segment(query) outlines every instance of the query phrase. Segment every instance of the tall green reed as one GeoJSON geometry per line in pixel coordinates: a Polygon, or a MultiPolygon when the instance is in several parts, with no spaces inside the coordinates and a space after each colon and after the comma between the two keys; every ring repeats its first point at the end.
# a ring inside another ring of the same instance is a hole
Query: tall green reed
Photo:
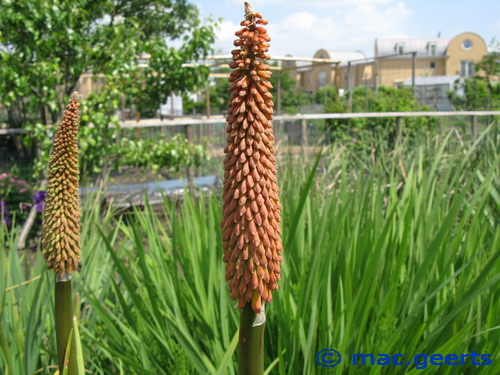
{"type": "MultiPolygon", "coordinates": [[[[313,358],[320,349],[335,348],[348,358],[353,353],[402,353],[409,356],[419,353],[491,353],[494,364],[500,359],[495,349],[500,338],[498,251],[500,236],[496,223],[500,200],[497,188],[499,163],[496,134],[491,130],[475,141],[460,139],[454,134],[433,138],[422,144],[393,151],[379,150],[365,156],[337,144],[326,149],[315,167],[315,154],[298,160],[291,155],[280,163],[280,172],[286,252],[282,272],[287,281],[276,295],[267,317],[274,322],[268,329],[264,362],[267,373],[292,374],[323,373],[313,358]]],[[[146,206],[119,217],[111,209],[102,213],[97,199],[85,202],[82,220],[83,269],[75,278],[85,277],[81,297],[81,334],[87,369],[95,374],[181,374],[202,373],[237,374],[237,364],[233,358],[237,345],[238,313],[226,292],[219,225],[221,202],[216,193],[175,202],[166,199],[159,207],[146,206]]],[[[44,295],[50,294],[52,280],[41,265],[26,267],[26,257],[10,252],[1,259],[0,326],[8,344],[1,346],[0,373],[6,373],[9,357],[15,374],[52,373],[45,368],[55,358],[52,313],[44,295]],[[39,279],[6,292],[11,287],[40,275],[39,279]],[[37,311],[31,315],[29,306],[38,304],[37,311]],[[25,335],[35,329],[41,334],[25,335]],[[34,337],[26,343],[22,337],[34,337]]],[[[391,366],[356,367],[342,361],[339,372],[348,373],[395,373],[391,366]]],[[[440,366],[439,371],[444,374],[473,373],[478,369],[469,362],[462,366],[440,366]]],[[[15,248],[17,231],[0,229],[0,248],[15,248]]],[[[495,366],[481,366],[481,374],[495,374],[495,366]]],[[[417,373],[415,366],[404,367],[400,372],[417,373]]]]}

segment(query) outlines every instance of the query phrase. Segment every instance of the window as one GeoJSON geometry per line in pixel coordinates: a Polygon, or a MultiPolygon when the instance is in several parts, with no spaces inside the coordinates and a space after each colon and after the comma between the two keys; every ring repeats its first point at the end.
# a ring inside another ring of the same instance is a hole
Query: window
{"type": "Polygon", "coordinates": [[[462,46],[464,48],[462,49],[469,50],[472,48],[472,41],[467,39],[462,42],[462,46]]]}
{"type": "Polygon", "coordinates": [[[404,52],[404,44],[402,43],[397,43],[395,47],[395,50],[397,54],[403,54],[404,52]]]}
{"type": "Polygon", "coordinates": [[[473,62],[470,60],[462,60],[460,63],[460,76],[465,78],[472,77],[473,75],[473,62]]]}
{"type": "Polygon", "coordinates": [[[322,71],[318,73],[318,83],[319,87],[323,87],[326,86],[326,72],[322,71]]]}
{"type": "Polygon", "coordinates": [[[430,69],[432,69],[432,70],[436,68],[436,63],[434,62],[430,62],[430,69]]]}
{"type": "Polygon", "coordinates": [[[428,52],[430,56],[435,56],[436,54],[436,43],[434,42],[430,42],[428,45],[428,52]]]}

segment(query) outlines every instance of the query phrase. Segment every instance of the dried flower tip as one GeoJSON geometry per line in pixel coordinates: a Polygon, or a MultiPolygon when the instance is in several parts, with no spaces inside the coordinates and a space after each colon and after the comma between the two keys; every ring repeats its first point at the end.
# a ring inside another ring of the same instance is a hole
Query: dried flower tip
{"type": "Polygon", "coordinates": [[[255,18],[255,12],[254,12],[253,8],[250,3],[246,2],[244,3],[245,9],[245,18],[249,20],[255,18]]]}

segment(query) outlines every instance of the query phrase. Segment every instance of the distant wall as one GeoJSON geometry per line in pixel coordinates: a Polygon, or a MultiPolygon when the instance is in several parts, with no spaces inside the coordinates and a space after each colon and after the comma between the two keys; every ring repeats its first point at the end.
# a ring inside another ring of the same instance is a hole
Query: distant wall
{"type": "Polygon", "coordinates": [[[458,35],[452,39],[447,48],[447,54],[448,58],[446,62],[446,75],[460,75],[461,71],[461,61],[471,61],[475,63],[479,62],[487,52],[487,46],[484,40],[479,35],[470,32],[466,32],[458,35]],[[467,47],[470,41],[470,46],[468,49],[467,47]]]}

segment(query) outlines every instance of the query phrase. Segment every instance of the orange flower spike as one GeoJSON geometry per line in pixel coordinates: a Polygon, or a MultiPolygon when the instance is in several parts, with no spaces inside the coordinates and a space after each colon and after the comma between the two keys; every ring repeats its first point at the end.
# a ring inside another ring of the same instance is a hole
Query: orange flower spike
{"type": "Polygon", "coordinates": [[[271,74],[270,67],[262,61],[271,58],[267,54],[270,39],[265,28],[261,26],[268,24],[259,13],[255,13],[249,5],[245,2],[245,20],[240,23],[243,27],[234,34],[239,38],[233,43],[238,48],[232,51],[233,60],[229,65],[232,70],[229,80],[232,93],[227,114],[227,145],[225,149],[223,205],[223,217],[222,221],[224,257],[226,264],[226,279],[229,285],[231,298],[238,302],[238,308],[243,309],[249,302],[255,312],[259,313],[264,302],[271,302],[273,291],[278,289],[282,248],[280,219],[280,206],[276,174],[275,144],[272,129],[273,107],[272,94],[268,91],[273,88],[269,80],[271,74]]]}
{"type": "Polygon", "coordinates": [[[49,163],[49,170],[47,182],[47,192],[45,206],[43,214],[43,234],[42,241],[43,255],[48,260],[48,269],[53,269],[56,274],[61,277],[69,276],[77,269],[80,262],[80,221],[79,182],[78,140],[79,112],[78,93],[75,92],[70,99],[65,111],[61,122],[54,135],[49,163]]]}

